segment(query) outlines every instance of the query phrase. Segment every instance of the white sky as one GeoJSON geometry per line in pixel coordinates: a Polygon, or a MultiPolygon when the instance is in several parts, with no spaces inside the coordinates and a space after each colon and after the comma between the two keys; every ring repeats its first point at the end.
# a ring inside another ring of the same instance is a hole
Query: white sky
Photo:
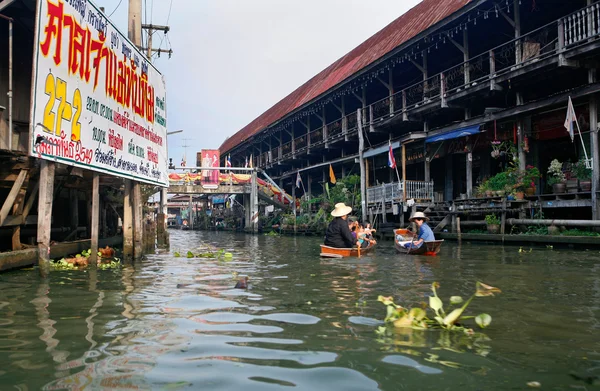
{"type": "MultiPolygon", "coordinates": [[[[169,131],[183,129],[184,133],[168,136],[169,155],[178,166],[184,153],[183,145],[187,143],[187,161],[189,166],[195,163],[195,153],[204,148],[218,148],[226,138],[239,130],[309,79],[354,48],[419,2],[414,0],[173,0],[168,25],[172,28],[168,34],[173,52],[171,60],[164,55],[154,63],[165,76],[167,83],[167,123],[169,131]]],[[[97,5],[105,8],[108,16],[115,10],[111,20],[126,34],[128,0],[114,0],[94,0],[97,5]]],[[[166,25],[171,0],[143,0],[144,8],[149,24],[166,25]]],[[[162,38],[162,33],[155,33],[153,46],[158,49],[162,38]]],[[[161,48],[169,48],[168,42],[163,38],[161,48]]]]}

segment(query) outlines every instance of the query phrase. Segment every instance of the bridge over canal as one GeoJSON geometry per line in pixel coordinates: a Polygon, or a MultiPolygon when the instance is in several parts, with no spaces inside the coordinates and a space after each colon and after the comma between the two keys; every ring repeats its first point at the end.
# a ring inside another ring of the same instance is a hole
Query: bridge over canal
{"type": "Polygon", "coordinates": [[[176,167],[174,172],[169,175],[170,183],[168,190],[170,194],[210,195],[239,194],[243,196],[243,205],[245,213],[246,229],[256,232],[258,230],[259,200],[282,209],[288,209],[295,201],[283,190],[262,170],[258,168],[218,167],[176,167]],[[208,177],[203,177],[202,172],[219,171],[218,180],[208,177]]]}

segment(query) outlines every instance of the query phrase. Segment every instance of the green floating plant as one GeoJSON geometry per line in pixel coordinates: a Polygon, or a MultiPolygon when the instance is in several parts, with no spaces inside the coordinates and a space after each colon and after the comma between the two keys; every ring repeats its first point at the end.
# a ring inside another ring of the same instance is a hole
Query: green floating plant
{"type": "MultiPolygon", "coordinates": [[[[489,326],[492,320],[489,314],[483,313],[476,316],[468,316],[464,314],[471,301],[476,297],[492,296],[496,293],[501,293],[500,289],[485,284],[480,282],[476,282],[476,292],[465,302],[461,296],[452,296],[449,300],[449,312],[445,311],[443,301],[437,296],[437,290],[441,286],[436,281],[432,285],[433,296],[429,297],[428,308],[412,308],[408,309],[394,303],[392,297],[379,296],[378,301],[382,302],[387,308],[386,316],[384,320],[386,324],[391,324],[397,328],[430,329],[440,329],[462,331],[468,334],[473,334],[473,330],[463,325],[461,322],[468,319],[474,319],[476,324],[481,328],[489,326]],[[427,310],[433,311],[432,317],[428,317],[427,310]],[[451,307],[461,305],[460,307],[451,307]]],[[[380,327],[379,333],[383,332],[380,327]]]]}

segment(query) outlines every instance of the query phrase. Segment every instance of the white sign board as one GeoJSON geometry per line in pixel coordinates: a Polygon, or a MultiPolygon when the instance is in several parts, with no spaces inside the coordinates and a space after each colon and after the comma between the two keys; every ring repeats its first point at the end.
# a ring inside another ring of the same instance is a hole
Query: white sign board
{"type": "Polygon", "coordinates": [[[30,140],[30,155],[66,164],[164,187],[168,186],[168,176],[166,122],[166,91],[164,78],[127,38],[117,30],[102,12],[88,0],[39,0],[36,30],[30,140]]]}

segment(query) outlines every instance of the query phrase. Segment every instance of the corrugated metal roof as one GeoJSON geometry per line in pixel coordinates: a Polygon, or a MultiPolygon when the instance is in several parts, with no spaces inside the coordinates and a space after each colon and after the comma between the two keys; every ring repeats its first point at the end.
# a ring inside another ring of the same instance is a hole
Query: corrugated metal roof
{"type": "Polygon", "coordinates": [[[222,155],[275,122],[279,120],[303,105],[309,102],[385,55],[394,49],[457,11],[474,0],[424,0],[387,26],[298,88],[239,131],[226,140],[219,149],[222,155]]]}

